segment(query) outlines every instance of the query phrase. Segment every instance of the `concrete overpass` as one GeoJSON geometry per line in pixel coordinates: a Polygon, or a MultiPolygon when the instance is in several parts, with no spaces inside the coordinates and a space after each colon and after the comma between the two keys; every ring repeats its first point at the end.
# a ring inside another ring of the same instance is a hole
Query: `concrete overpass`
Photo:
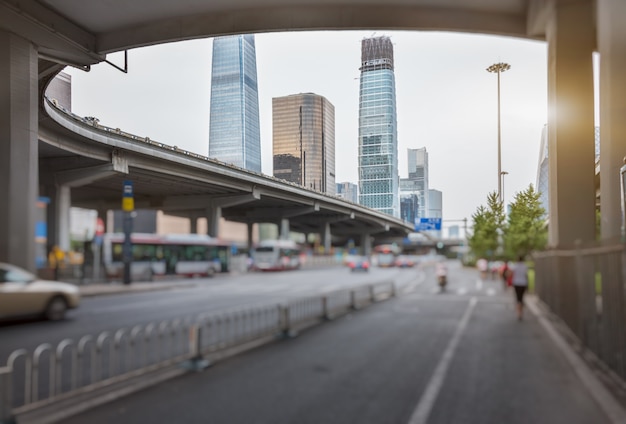
{"type": "Polygon", "coordinates": [[[98,210],[103,218],[107,210],[120,209],[123,180],[133,180],[135,195],[135,208],[140,209],[159,209],[168,214],[192,219],[192,228],[199,217],[207,217],[209,234],[216,237],[220,217],[233,221],[248,224],[250,239],[253,224],[270,222],[303,233],[320,233],[330,248],[330,236],[346,239],[351,238],[362,244],[368,245],[370,237],[382,232],[387,237],[401,238],[412,231],[412,226],[386,214],[275,178],[250,171],[206,157],[102,125],[92,118],[84,118],[66,111],[53,100],[45,98],[43,108],[47,117],[39,121],[39,149],[40,191],[52,199],[51,209],[54,216],[49,222],[49,237],[62,247],[68,248],[62,242],[69,232],[69,205],[98,210]]]}
{"type": "Polygon", "coordinates": [[[174,3],[166,0],[105,1],[55,0],[0,0],[0,199],[0,259],[33,268],[35,215],[32,207],[40,190],[37,175],[39,126],[45,131],[45,122],[49,117],[43,102],[43,93],[50,78],[65,65],[88,67],[105,59],[106,53],[166,42],[236,33],[314,29],[403,29],[475,32],[545,40],[548,44],[548,64],[550,164],[550,244],[566,248],[578,240],[587,241],[595,239],[594,138],[594,96],[592,72],[592,52],[600,52],[601,188],[602,238],[608,239],[620,237],[621,215],[619,169],[626,152],[626,28],[626,3],[622,0],[386,0],[300,1],[268,0],[181,0],[174,3]]]}

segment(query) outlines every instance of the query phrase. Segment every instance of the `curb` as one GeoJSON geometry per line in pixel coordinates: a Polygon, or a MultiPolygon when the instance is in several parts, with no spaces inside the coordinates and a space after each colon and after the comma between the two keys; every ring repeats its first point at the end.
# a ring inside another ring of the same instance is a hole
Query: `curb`
{"type": "Polygon", "coordinates": [[[199,284],[190,282],[191,283],[177,283],[158,285],[146,285],[142,286],[132,285],[126,286],[114,284],[110,285],[101,285],[101,287],[96,287],[90,290],[89,285],[85,286],[79,286],[80,294],[82,298],[108,295],[129,294],[149,292],[170,290],[182,288],[190,288],[197,287],[199,284]]]}

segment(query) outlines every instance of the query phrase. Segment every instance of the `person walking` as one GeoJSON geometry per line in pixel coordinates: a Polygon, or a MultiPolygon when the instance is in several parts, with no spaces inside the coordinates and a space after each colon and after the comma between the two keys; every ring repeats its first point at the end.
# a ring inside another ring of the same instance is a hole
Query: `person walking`
{"type": "Polygon", "coordinates": [[[525,262],[523,256],[519,256],[518,261],[512,266],[512,284],[514,288],[516,299],[516,303],[517,317],[520,322],[523,318],[523,298],[528,286],[528,267],[525,262]]]}

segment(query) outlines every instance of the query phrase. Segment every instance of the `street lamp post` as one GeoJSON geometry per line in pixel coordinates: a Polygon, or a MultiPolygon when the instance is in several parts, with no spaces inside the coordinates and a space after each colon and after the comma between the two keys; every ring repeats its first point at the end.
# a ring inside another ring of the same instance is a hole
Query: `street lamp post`
{"type": "Polygon", "coordinates": [[[504,202],[505,193],[504,184],[504,176],[510,174],[506,171],[501,171],[501,180],[502,196],[502,200],[500,201],[504,202]]]}
{"type": "Polygon", "coordinates": [[[498,136],[497,144],[498,150],[497,149],[498,161],[498,200],[503,201],[502,195],[501,178],[501,127],[500,104],[500,74],[510,68],[509,64],[500,62],[489,66],[486,70],[491,73],[497,73],[497,83],[498,107],[497,114],[498,136]]]}

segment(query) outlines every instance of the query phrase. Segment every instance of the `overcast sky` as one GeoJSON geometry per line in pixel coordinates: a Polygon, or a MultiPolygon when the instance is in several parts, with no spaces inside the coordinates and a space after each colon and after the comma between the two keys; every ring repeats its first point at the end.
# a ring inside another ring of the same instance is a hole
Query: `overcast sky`
{"type": "MultiPolygon", "coordinates": [[[[511,69],[501,75],[502,170],[508,172],[504,184],[505,201],[511,201],[515,193],[535,184],[541,132],[547,121],[547,56],[546,43],[502,37],[436,32],[344,31],[340,32],[305,32],[256,35],[256,45],[260,111],[263,173],[272,174],[272,98],[296,93],[311,92],[324,96],[335,106],[337,182],[358,182],[357,166],[360,45],[362,38],[374,35],[389,35],[394,44],[400,177],[407,177],[407,148],[427,147],[430,163],[430,187],[443,192],[443,216],[450,226],[453,220],[471,217],[479,205],[486,203],[487,193],[497,190],[497,76],[486,71],[489,65],[502,61],[511,64],[511,69]]],[[[89,73],[71,69],[73,90],[73,111],[80,116],[96,116],[103,125],[114,127],[203,155],[208,155],[209,114],[212,41],[205,39],[138,49],[129,52],[129,73],[125,74],[106,64],[94,65],[89,73]]],[[[119,54],[108,57],[111,61],[122,64],[124,59],[119,54]]]]}

